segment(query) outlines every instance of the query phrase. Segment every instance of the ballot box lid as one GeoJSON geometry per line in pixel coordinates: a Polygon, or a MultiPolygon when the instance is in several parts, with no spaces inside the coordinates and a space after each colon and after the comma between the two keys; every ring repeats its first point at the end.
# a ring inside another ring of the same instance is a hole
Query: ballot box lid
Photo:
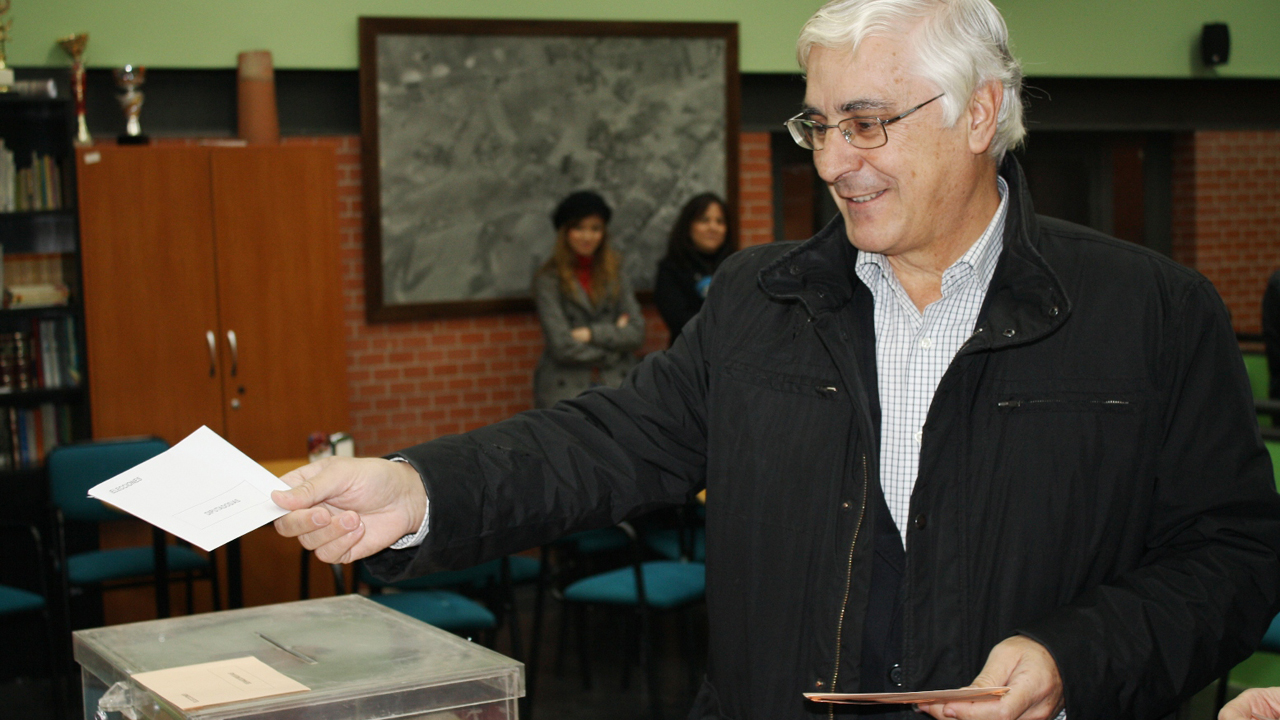
{"type": "Polygon", "coordinates": [[[201,720],[261,719],[358,720],[407,717],[448,710],[505,707],[511,712],[483,712],[483,716],[514,717],[514,700],[524,694],[523,665],[498,653],[397,612],[356,594],[76,631],[73,636],[74,657],[81,666],[86,685],[92,681],[127,697],[137,717],[201,720]],[[303,692],[182,710],[135,680],[138,673],[247,657],[255,658],[310,689],[303,692]]]}

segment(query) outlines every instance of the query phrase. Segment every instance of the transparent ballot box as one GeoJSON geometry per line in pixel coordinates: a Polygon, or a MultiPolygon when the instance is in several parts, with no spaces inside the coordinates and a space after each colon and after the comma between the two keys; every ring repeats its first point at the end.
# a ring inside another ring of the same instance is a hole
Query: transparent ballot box
{"type": "Polygon", "coordinates": [[[384,607],[356,594],[84,630],[73,633],[74,656],[82,670],[85,720],[371,720],[394,718],[408,720],[515,720],[517,699],[524,694],[523,664],[384,607]],[[307,691],[183,710],[132,677],[139,673],[249,657],[307,687],[307,691]]]}

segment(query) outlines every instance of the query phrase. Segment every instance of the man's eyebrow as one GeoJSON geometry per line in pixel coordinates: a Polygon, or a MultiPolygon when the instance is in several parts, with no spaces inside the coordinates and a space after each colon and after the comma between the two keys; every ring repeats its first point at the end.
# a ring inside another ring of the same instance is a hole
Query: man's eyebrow
{"type": "Polygon", "coordinates": [[[840,110],[845,113],[853,113],[862,112],[870,110],[888,110],[891,106],[888,101],[875,99],[860,99],[847,102],[840,106],[840,110]]]}
{"type": "MultiPolygon", "coordinates": [[[[849,101],[839,106],[838,111],[843,114],[852,114],[870,111],[881,111],[891,109],[891,105],[888,101],[875,99],[859,99],[849,101]]],[[[823,116],[824,112],[811,105],[806,105],[801,109],[801,114],[823,116]]]]}

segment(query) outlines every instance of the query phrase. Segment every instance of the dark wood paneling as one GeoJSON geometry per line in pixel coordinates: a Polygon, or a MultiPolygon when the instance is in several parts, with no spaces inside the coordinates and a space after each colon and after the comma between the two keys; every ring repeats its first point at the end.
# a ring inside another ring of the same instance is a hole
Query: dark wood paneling
{"type": "MultiPolygon", "coordinates": [[[[1191,78],[1187,79],[1031,77],[1026,79],[1029,127],[1033,130],[1078,130],[1175,131],[1197,129],[1280,129],[1280,79],[1191,78]]],[[[147,94],[141,120],[146,133],[162,136],[233,136],[236,131],[235,68],[207,70],[150,68],[142,91],[147,94]]],[[[360,134],[357,70],[275,70],[281,132],[285,135],[360,134]]],[[[804,92],[804,78],[794,73],[742,73],[741,78],[741,129],[746,132],[774,131],[800,108],[804,92]]],[[[117,92],[109,69],[89,69],[87,84],[89,125],[94,134],[109,138],[123,130],[124,120],[115,97],[117,92]]],[[[61,97],[68,97],[68,70],[49,68],[17,68],[19,79],[54,78],[58,83],[61,97]]]]}

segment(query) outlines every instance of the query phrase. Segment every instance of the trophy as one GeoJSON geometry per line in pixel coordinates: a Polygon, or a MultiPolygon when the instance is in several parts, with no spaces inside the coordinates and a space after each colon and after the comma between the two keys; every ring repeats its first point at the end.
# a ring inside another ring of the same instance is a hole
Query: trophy
{"type": "Polygon", "coordinates": [[[77,119],[77,132],[75,143],[82,146],[93,144],[87,127],[85,111],[85,70],[83,62],[83,56],[88,40],[88,33],[78,33],[59,39],[58,44],[72,59],[71,78],[72,92],[75,102],[75,108],[77,119]]]}
{"type": "Polygon", "coordinates": [[[0,93],[9,91],[14,82],[14,72],[6,66],[5,44],[9,37],[9,30],[12,25],[12,19],[3,20],[2,16],[10,9],[11,0],[0,0],[0,93]]]}
{"type": "Polygon", "coordinates": [[[125,91],[118,98],[126,118],[126,133],[117,137],[117,142],[122,145],[148,144],[149,138],[141,132],[139,116],[145,95],[137,89],[145,82],[145,67],[126,65],[122,68],[112,69],[117,86],[125,91]]]}

